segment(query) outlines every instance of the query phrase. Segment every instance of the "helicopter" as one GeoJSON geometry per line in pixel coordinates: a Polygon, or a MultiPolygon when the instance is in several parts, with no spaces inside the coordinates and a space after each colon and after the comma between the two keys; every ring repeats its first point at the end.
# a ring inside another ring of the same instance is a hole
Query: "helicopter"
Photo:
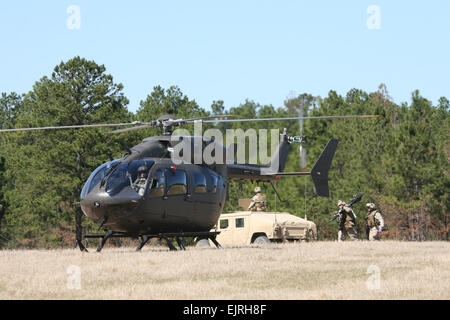
{"type": "Polygon", "coordinates": [[[357,118],[372,117],[367,115],[351,116],[330,116],[244,119],[227,119],[231,115],[218,115],[187,119],[178,119],[170,114],[146,123],[141,122],[53,127],[2,129],[1,131],[46,130],[53,129],[68,129],[94,127],[133,126],[111,132],[120,133],[145,128],[158,127],[163,129],[162,135],[145,138],[141,143],[128,149],[122,158],[103,163],[93,171],[85,183],[80,195],[80,207],[85,216],[99,225],[98,231],[105,230],[107,234],[87,234],[82,237],[78,231],[76,241],[81,251],[87,251],[82,238],[100,238],[101,240],[96,252],[100,252],[108,239],[116,237],[125,237],[140,238],[140,243],[136,250],[140,250],[152,238],[164,239],[171,250],[177,250],[170,239],[175,239],[180,249],[186,250],[182,239],[186,237],[195,237],[199,239],[209,239],[220,249],[220,245],[215,238],[219,232],[210,231],[217,222],[228,197],[228,181],[233,179],[263,182],[278,181],[281,177],[311,175],[318,196],[329,197],[328,172],[338,144],[338,139],[330,139],[310,171],[294,172],[284,172],[286,162],[291,143],[302,142],[303,136],[288,136],[285,128],[280,135],[279,145],[271,157],[270,166],[256,164],[227,162],[225,158],[230,150],[208,136],[180,136],[174,140],[173,129],[186,124],[232,122],[347,118],[357,118]],[[211,146],[223,150],[224,161],[194,163],[195,152],[191,152],[191,159],[174,154],[174,149],[181,146],[193,150],[198,142],[202,151],[211,146]]]}

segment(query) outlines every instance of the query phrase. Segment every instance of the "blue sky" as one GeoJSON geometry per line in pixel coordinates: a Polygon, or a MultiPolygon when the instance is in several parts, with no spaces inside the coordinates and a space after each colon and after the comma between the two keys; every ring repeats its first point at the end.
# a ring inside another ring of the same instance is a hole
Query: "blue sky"
{"type": "Polygon", "coordinates": [[[409,102],[412,90],[419,89],[421,94],[435,103],[442,96],[450,97],[450,4],[449,0],[405,1],[348,0],[336,1],[276,1],[260,0],[234,1],[199,0],[139,1],[29,1],[17,0],[0,3],[0,91],[24,93],[30,90],[34,82],[45,75],[50,75],[55,65],[78,55],[105,65],[116,81],[124,85],[124,93],[130,100],[129,110],[134,112],[156,84],[166,87],[177,84],[184,93],[208,110],[212,101],[223,99],[227,108],[239,105],[248,98],[262,104],[281,106],[288,95],[292,92],[326,96],[331,89],[343,95],[352,87],[374,92],[380,83],[385,83],[395,102],[409,102]],[[71,15],[66,9],[75,4],[80,10],[80,29],[68,29],[67,22],[71,15]],[[369,29],[366,22],[374,16],[366,11],[371,4],[380,8],[380,29],[369,29]]]}

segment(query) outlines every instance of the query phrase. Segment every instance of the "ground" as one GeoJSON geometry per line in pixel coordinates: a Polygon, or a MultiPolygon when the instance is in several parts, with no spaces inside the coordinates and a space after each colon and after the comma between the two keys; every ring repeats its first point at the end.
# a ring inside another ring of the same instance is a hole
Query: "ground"
{"type": "Polygon", "coordinates": [[[140,252],[134,252],[133,248],[104,249],[100,254],[95,252],[83,253],[77,250],[0,250],[0,299],[200,299],[446,299],[450,299],[450,242],[403,242],[385,241],[372,243],[367,241],[347,242],[330,242],[266,245],[216,249],[200,249],[189,247],[187,251],[170,252],[164,247],[146,247],[140,252]]]}

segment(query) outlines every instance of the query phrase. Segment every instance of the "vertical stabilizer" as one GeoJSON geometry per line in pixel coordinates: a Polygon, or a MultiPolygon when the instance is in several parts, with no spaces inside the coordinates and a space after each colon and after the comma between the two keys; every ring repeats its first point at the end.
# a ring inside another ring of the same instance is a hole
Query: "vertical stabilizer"
{"type": "Polygon", "coordinates": [[[328,172],[334,155],[338,144],[338,139],[331,139],[323,151],[314,165],[311,171],[311,176],[314,183],[317,194],[324,197],[329,197],[328,176],[328,172]]]}

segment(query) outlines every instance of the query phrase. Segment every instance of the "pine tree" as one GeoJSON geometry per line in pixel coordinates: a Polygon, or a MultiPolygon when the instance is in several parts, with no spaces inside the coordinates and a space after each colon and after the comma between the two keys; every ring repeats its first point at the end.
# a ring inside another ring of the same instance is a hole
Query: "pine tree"
{"type": "MultiPolygon", "coordinates": [[[[124,139],[108,133],[108,129],[75,129],[73,130],[52,130],[14,133],[8,133],[7,163],[8,175],[11,185],[5,193],[9,206],[6,216],[6,229],[13,240],[12,244],[33,245],[46,245],[65,244],[74,240],[73,235],[74,218],[81,219],[81,210],[77,205],[82,187],[90,174],[97,166],[113,157],[119,157],[125,150],[124,139]]],[[[112,76],[105,73],[105,67],[79,57],[75,57],[56,66],[50,78],[44,77],[35,83],[32,91],[25,95],[15,122],[15,127],[30,127],[76,125],[103,123],[129,122],[130,115],[126,108],[128,101],[122,93],[123,85],[114,83],[112,76]]]]}

